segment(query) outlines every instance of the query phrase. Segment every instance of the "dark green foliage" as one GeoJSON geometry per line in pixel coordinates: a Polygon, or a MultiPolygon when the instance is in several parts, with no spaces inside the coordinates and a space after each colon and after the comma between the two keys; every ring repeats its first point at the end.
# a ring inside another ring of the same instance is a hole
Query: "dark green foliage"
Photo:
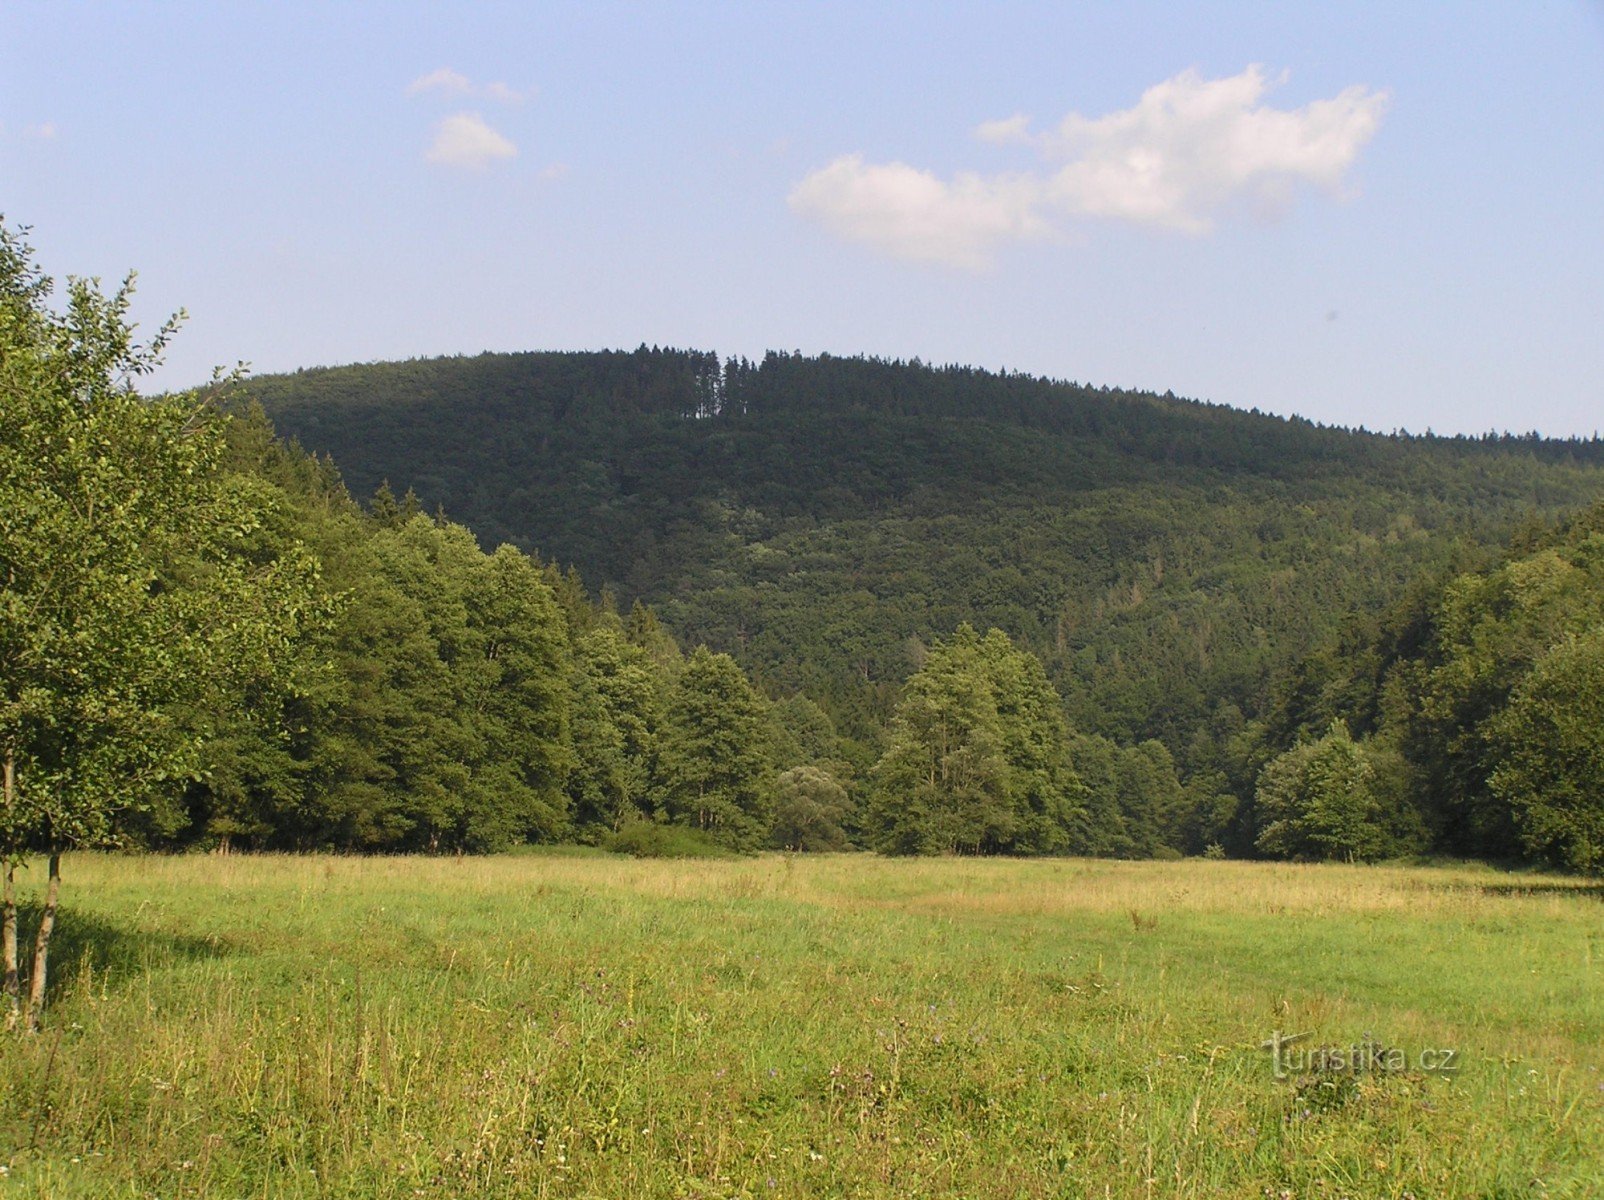
{"type": "MultiPolygon", "coordinates": [[[[1136,856],[1213,852],[1362,857],[1421,848],[1501,857],[1523,852],[1597,870],[1595,649],[1604,614],[1604,509],[1552,527],[1551,515],[1599,496],[1601,442],[1375,436],[1178,400],[959,368],[770,353],[761,363],[645,347],[633,353],[497,355],[295,373],[236,387],[234,420],[205,420],[206,471],[230,472],[243,521],[217,520],[149,572],[94,594],[129,601],[99,624],[114,630],[189,595],[238,606],[259,595],[294,610],[279,639],[256,637],[250,612],[193,652],[201,666],[238,662],[226,686],[185,690],[169,655],[130,698],[97,686],[59,727],[91,740],[118,726],[112,707],[148,713],[147,761],[106,757],[94,779],[138,775],[116,832],[148,844],[462,851],[561,838],[665,844],[693,830],[727,847],[876,845],[891,852],[1084,853],[1136,856]],[[335,454],[367,506],[353,503],[331,461],[276,441],[266,415],[320,455],[335,454]]],[[[8,459],[12,493],[24,498],[73,454],[49,447],[8,459]]],[[[0,513],[8,561],[28,565],[31,510],[22,498],[0,513]]],[[[3,298],[15,315],[37,309],[37,279],[11,269],[3,298]]],[[[139,495],[182,509],[188,483],[129,478],[139,495]]],[[[90,365],[144,360],[113,337],[90,365]]],[[[109,808],[90,806],[96,821],[68,838],[104,838],[109,808]]],[[[39,375],[32,351],[6,361],[18,380],[39,375]]],[[[8,439],[28,433],[23,406],[10,407],[8,439]]],[[[4,714],[15,730],[31,699],[18,692],[4,714]]],[[[156,403],[127,410],[151,421],[178,410],[156,403]]]]}
{"type": "Polygon", "coordinates": [[[666,682],[664,674],[647,650],[627,639],[615,618],[576,639],[573,735],[573,767],[568,784],[576,827],[587,837],[619,829],[626,821],[650,815],[666,682]]]}
{"type": "Polygon", "coordinates": [[[121,819],[124,836],[147,844],[178,846],[202,839],[221,847],[482,852],[526,841],[608,840],[615,831],[653,816],[704,825],[714,840],[749,849],[767,838],[772,722],[765,704],[729,657],[702,652],[687,664],[653,612],[639,602],[621,619],[606,593],[593,602],[576,572],[538,563],[508,545],[486,555],[462,526],[418,515],[416,503],[391,504],[382,488],[368,512],[352,502],[330,465],[276,440],[260,409],[245,408],[228,425],[231,461],[281,497],[273,519],[256,534],[266,555],[279,544],[305,544],[322,564],[323,601],[332,616],[302,639],[303,670],[292,693],[266,693],[214,715],[200,780],[181,792],[168,788],[142,810],[121,819]]]}
{"type": "MultiPolygon", "coordinates": [[[[1028,821],[1009,811],[983,719],[962,759],[969,817],[935,842],[973,848],[1062,849],[1133,856],[1211,847],[1263,853],[1257,787],[1267,763],[1343,719],[1364,746],[1387,845],[1498,855],[1521,845],[1511,806],[1487,782],[1500,761],[1488,722],[1556,635],[1579,631],[1570,599],[1544,600],[1511,574],[1442,599],[1448,579],[1471,579],[1507,535],[1523,559],[1553,548],[1542,516],[1598,496],[1600,442],[1374,436],[1177,400],[956,368],[771,353],[760,363],[645,347],[632,353],[496,355],[295,373],[250,384],[286,430],[337,456],[384,521],[402,516],[387,479],[468,521],[482,538],[541,549],[634,603],[625,631],[666,672],[678,653],[642,600],[654,603],[678,636],[731,652],[764,691],[813,708],[775,714],[775,767],[821,764],[853,791],[880,753],[905,677],[920,670],[932,639],[966,621],[1002,628],[1042,663],[1061,697],[1084,790],[1067,813],[1028,821]]],[[[669,803],[653,751],[622,752],[576,714],[576,737],[590,740],[569,790],[587,828],[669,803]]],[[[575,638],[601,620],[575,574],[547,570],[575,638]]]]}
{"type": "Polygon", "coordinates": [[[1502,561],[1427,582],[1381,622],[1357,623],[1329,650],[1313,655],[1292,672],[1258,734],[1271,750],[1307,734],[1314,722],[1345,718],[1367,736],[1360,749],[1375,770],[1374,787],[1383,825],[1399,845],[1507,860],[1533,854],[1568,866],[1597,871],[1597,815],[1592,800],[1602,780],[1590,732],[1596,728],[1593,654],[1604,620],[1604,508],[1598,505],[1560,526],[1523,528],[1502,561]]]}
{"type": "Polygon", "coordinates": [[[1604,625],[1580,637],[1567,634],[1537,661],[1493,724],[1489,737],[1501,747],[1499,761],[1488,782],[1492,794],[1509,806],[1526,850],[1553,863],[1593,874],[1604,873],[1604,625]]]}
{"type": "Polygon", "coordinates": [[[580,568],[591,582],[652,603],[679,637],[732,653],[770,694],[807,693],[850,740],[876,740],[910,671],[910,638],[925,643],[965,622],[1002,628],[1044,662],[1076,728],[1128,744],[1159,737],[1187,770],[1190,739],[1223,700],[1252,715],[1263,710],[1275,674],[1326,640],[1350,612],[1379,612],[1421,574],[1451,561],[1460,538],[1491,545],[1534,506],[1551,511],[1597,495],[1599,443],[1382,437],[1177,400],[959,368],[770,354],[759,365],[700,353],[643,349],[630,353],[496,355],[302,372],[251,383],[282,428],[339,460],[359,493],[403,480],[493,544],[505,540],[580,568]]]}
{"type": "Polygon", "coordinates": [[[1149,858],[1187,846],[1182,830],[1186,800],[1172,757],[1162,744],[1154,740],[1123,748],[1099,735],[1077,735],[1070,740],[1069,755],[1083,790],[1084,815],[1073,825],[1072,851],[1078,853],[1125,858],[1149,858]]]}
{"type": "Polygon", "coordinates": [[[236,714],[227,737],[212,744],[207,778],[187,796],[188,809],[138,830],[147,840],[180,841],[199,835],[250,846],[481,850],[561,837],[568,832],[573,670],[567,625],[540,567],[508,546],[486,556],[465,529],[412,514],[363,515],[329,474],[292,449],[274,446],[261,417],[236,417],[236,453],[294,497],[292,522],[323,562],[325,584],[338,601],[337,616],[311,645],[319,667],[287,704],[236,714]]]}

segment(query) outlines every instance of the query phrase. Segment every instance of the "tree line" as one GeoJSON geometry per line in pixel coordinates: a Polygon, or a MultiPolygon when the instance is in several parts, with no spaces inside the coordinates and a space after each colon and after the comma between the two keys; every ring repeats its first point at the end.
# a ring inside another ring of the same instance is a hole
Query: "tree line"
{"type": "MultiPolygon", "coordinates": [[[[1604,452],[1598,439],[1466,438],[1369,434],[1156,395],[958,367],[774,352],[757,361],[645,346],[631,352],[498,354],[312,370],[248,381],[238,394],[258,398],[279,431],[336,460],[357,495],[392,479],[472,528],[487,548],[503,542],[580,569],[591,586],[647,603],[680,639],[730,653],[766,695],[804,694],[827,714],[861,774],[877,759],[904,683],[931,645],[964,624],[999,629],[1042,662],[1075,731],[1128,748],[1161,743],[1183,781],[1217,776],[1232,738],[1269,712],[1280,677],[1341,632],[1351,616],[1378,617],[1422,579],[1484,565],[1531,515],[1546,521],[1598,498],[1604,452]]],[[[1252,800],[1253,773],[1232,769],[1229,786],[1240,802],[1252,800]]]]}

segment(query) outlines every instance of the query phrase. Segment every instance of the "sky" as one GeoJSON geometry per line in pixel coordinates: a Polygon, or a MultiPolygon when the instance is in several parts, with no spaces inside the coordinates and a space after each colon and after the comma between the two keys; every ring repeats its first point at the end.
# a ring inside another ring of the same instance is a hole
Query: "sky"
{"type": "Polygon", "coordinates": [[[924,359],[1148,390],[1375,430],[1595,434],[1604,417],[1604,0],[1366,4],[789,3],[107,4],[5,0],[0,59],[0,213],[29,236],[51,275],[139,276],[135,315],[147,331],[181,306],[189,318],[150,387],[187,387],[243,360],[256,371],[480,351],[680,346],[758,358],[766,349],[924,359]]]}

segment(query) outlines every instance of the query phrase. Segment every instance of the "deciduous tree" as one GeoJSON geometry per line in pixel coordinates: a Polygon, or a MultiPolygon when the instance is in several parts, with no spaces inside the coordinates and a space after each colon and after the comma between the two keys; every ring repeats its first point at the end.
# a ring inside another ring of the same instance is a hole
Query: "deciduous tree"
{"type": "Polygon", "coordinates": [[[51,307],[52,281],[40,272],[23,237],[0,226],[0,708],[0,755],[4,772],[0,856],[5,862],[6,983],[13,1014],[19,1000],[13,871],[30,850],[48,857],[48,878],[29,982],[26,1022],[35,1028],[45,999],[49,943],[56,918],[63,850],[107,841],[116,815],[196,768],[208,712],[220,711],[246,684],[269,685],[282,678],[297,632],[312,610],[313,564],[294,550],[264,559],[244,552],[270,498],[264,485],[223,470],[222,418],[197,394],[143,399],[133,385],[156,365],[175,321],[141,345],[128,318],[133,277],[108,297],[93,280],[69,279],[63,312],[51,307]]]}

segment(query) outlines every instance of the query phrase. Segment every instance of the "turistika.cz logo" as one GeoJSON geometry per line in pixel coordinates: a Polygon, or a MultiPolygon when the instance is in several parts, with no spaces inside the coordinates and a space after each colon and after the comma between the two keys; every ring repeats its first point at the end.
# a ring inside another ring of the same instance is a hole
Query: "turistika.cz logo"
{"type": "Polygon", "coordinates": [[[1346,1046],[1303,1044],[1314,1035],[1312,1031],[1290,1034],[1277,1030],[1259,1047],[1270,1052],[1275,1076],[1279,1079],[1318,1074],[1360,1075],[1416,1071],[1424,1073],[1449,1074],[1458,1071],[1460,1063],[1459,1051],[1447,1048],[1425,1048],[1411,1054],[1402,1047],[1385,1045],[1367,1032],[1359,1042],[1346,1046]]]}

